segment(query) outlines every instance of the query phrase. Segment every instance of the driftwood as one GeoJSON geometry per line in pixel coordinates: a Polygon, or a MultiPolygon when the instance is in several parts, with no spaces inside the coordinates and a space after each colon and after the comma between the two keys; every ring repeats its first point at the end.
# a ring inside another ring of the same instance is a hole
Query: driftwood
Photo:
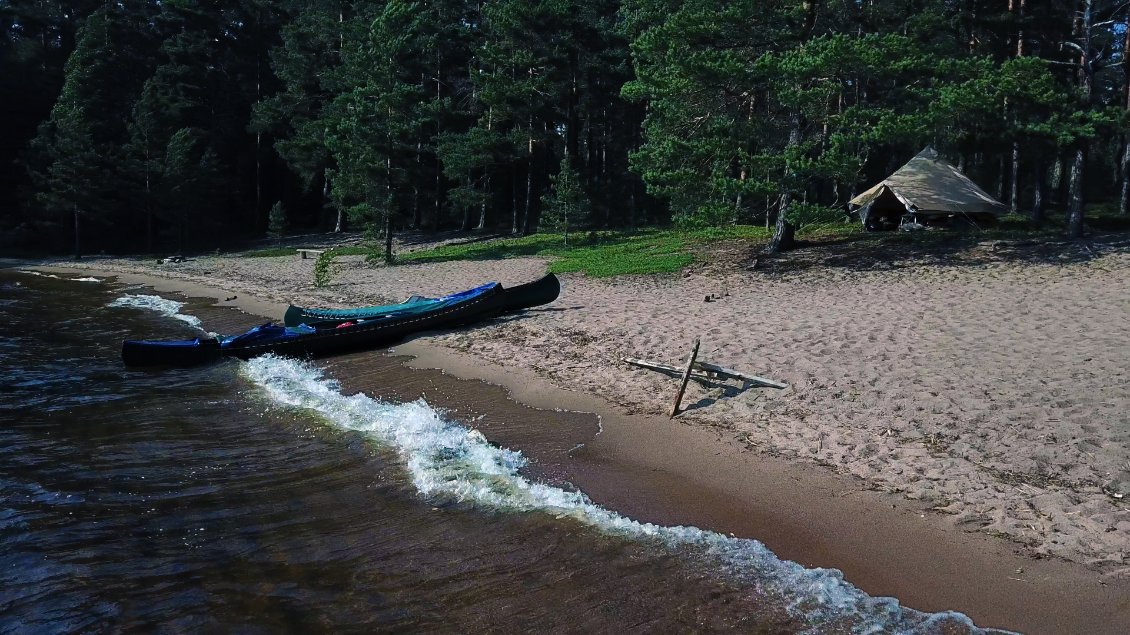
{"type": "Polygon", "coordinates": [[[621,358],[625,363],[669,374],[681,378],[680,384],[669,416],[673,418],[677,414],[689,380],[694,379],[701,381],[716,381],[722,378],[741,380],[748,385],[768,387],[780,389],[788,388],[786,384],[765,378],[740,372],[736,370],[697,360],[700,344],[700,339],[696,338],[693,343],[692,350],[684,368],[680,369],[675,367],[636,358],[621,358]]]}
{"type": "MultiPolygon", "coordinates": [[[[730,378],[748,382],[756,386],[769,387],[780,389],[788,388],[786,384],[765,378],[747,374],[731,369],[704,362],[696,361],[693,365],[693,370],[703,371],[690,373],[691,379],[706,380],[715,380],[719,378],[730,378]]],[[[677,368],[655,362],[634,358],[622,358],[623,362],[640,367],[679,376],[683,371],[677,368]]]]}
{"type": "Polygon", "coordinates": [[[787,388],[786,384],[758,376],[745,374],[735,370],[704,362],[697,362],[695,366],[709,372],[722,376],[749,382],[756,385],[781,389],[787,388]]]}
{"type": "Polygon", "coordinates": [[[700,340],[696,338],[693,344],[692,351],[689,357],[685,368],[683,372],[680,386],[676,396],[670,416],[672,418],[678,413],[679,407],[694,366],[698,353],[700,345],[700,340]]]}

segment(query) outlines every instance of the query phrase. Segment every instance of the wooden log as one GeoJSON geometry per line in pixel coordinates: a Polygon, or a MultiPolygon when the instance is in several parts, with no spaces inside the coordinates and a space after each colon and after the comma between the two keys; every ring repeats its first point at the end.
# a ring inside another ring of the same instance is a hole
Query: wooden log
{"type": "MultiPolygon", "coordinates": [[[[700,373],[692,373],[690,378],[697,379],[716,380],[720,378],[736,379],[749,382],[754,385],[782,389],[787,388],[787,384],[782,383],[708,363],[695,361],[694,368],[704,372],[700,373]]],[[[636,358],[621,358],[625,363],[678,376],[684,371],[675,367],[636,358]]]]}
{"type": "Polygon", "coordinates": [[[683,375],[674,403],[670,416],[671,419],[678,414],[680,404],[691,375],[692,371],[700,346],[700,340],[696,338],[693,344],[692,351],[688,359],[683,375]]]}
{"type": "Polygon", "coordinates": [[[704,362],[697,362],[694,367],[723,376],[750,382],[759,385],[781,389],[787,388],[787,384],[785,384],[761,377],[747,374],[731,369],[704,362]]]}
{"type": "MultiPolygon", "coordinates": [[[[681,377],[683,370],[678,368],[644,360],[633,358],[621,358],[626,363],[638,366],[646,369],[653,370],[676,377],[681,377]]],[[[716,383],[724,379],[716,374],[707,372],[696,372],[692,371],[690,377],[695,380],[716,383]]]]}
{"type": "Polygon", "coordinates": [[[666,372],[678,375],[682,372],[680,369],[662,364],[645,360],[634,358],[621,358],[626,363],[657,371],[666,372]]]}

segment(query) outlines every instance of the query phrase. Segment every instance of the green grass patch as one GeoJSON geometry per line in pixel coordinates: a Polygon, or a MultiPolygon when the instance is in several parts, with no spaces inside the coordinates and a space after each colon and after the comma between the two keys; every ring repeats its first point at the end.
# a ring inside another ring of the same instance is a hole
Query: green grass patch
{"type": "Polygon", "coordinates": [[[335,256],[347,256],[360,255],[369,256],[378,252],[373,247],[369,247],[358,245],[335,247],[328,250],[332,252],[335,256]]]}
{"type": "Polygon", "coordinates": [[[570,247],[565,247],[562,234],[549,233],[445,246],[403,254],[398,257],[399,262],[437,262],[459,260],[490,260],[529,256],[553,257],[549,270],[554,273],[581,272],[594,277],[608,277],[617,275],[667,273],[679,271],[694,262],[693,247],[720,240],[765,240],[768,234],[764,228],[753,226],[736,226],[690,231],[664,230],[642,230],[634,232],[607,231],[570,234],[570,247]]]}
{"type": "Polygon", "coordinates": [[[857,222],[848,222],[846,223],[818,223],[804,226],[797,230],[796,237],[801,240],[820,242],[852,237],[864,233],[861,224],[857,222]]]}

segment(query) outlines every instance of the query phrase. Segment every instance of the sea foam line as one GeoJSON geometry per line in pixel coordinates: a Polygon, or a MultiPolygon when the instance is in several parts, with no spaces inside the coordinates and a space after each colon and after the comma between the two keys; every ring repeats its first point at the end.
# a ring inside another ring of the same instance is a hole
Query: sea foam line
{"type": "Polygon", "coordinates": [[[833,622],[841,629],[846,623],[854,632],[930,633],[943,624],[981,633],[964,614],[953,612],[927,614],[903,607],[894,598],[873,598],[844,580],[840,571],[832,569],[807,569],[797,563],[780,559],[759,541],[732,537],[688,526],[667,527],[636,521],[597,505],[579,491],[573,492],[528,480],[518,473],[527,461],[519,452],[490,445],[481,433],[444,418],[423,400],[396,405],[382,402],[361,393],[343,396],[338,384],[309,363],[267,355],[252,360],[241,366],[241,372],[277,403],[313,411],[336,427],[363,432],[380,444],[399,453],[416,488],[424,497],[457,501],[500,511],[544,513],[588,525],[608,534],[629,538],[655,540],[672,547],[694,546],[728,564],[732,572],[766,592],[788,599],[790,611],[811,625],[814,633],[833,622]]]}
{"type": "Polygon", "coordinates": [[[62,277],[54,274],[41,272],[32,270],[19,270],[19,273],[41,277],[51,278],[56,279],[63,279],[62,277]]]}
{"type": "Polygon", "coordinates": [[[122,307],[135,308],[154,311],[161,314],[184,322],[198,329],[202,328],[201,320],[195,316],[179,313],[184,303],[154,295],[126,294],[109,303],[109,307],[122,307]]]}
{"type": "Polygon", "coordinates": [[[101,279],[93,277],[86,277],[68,278],[50,273],[48,273],[32,270],[19,270],[19,273],[41,277],[64,280],[83,282],[102,282],[101,279]]]}

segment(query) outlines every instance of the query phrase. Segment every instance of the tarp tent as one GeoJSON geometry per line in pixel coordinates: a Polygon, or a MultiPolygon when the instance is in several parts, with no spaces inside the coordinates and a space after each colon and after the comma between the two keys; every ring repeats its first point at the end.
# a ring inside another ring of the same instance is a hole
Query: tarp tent
{"type": "Polygon", "coordinates": [[[1007,213],[1007,207],[983,190],[951,164],[940,158],[932,147],[927,147],[886,179],[849,201],[852,211],[858,214],[865,227],[874,230],[898,228],[904,219],[927,226],[982,226],[992,224],[1001,216],[1007,213]]]}

